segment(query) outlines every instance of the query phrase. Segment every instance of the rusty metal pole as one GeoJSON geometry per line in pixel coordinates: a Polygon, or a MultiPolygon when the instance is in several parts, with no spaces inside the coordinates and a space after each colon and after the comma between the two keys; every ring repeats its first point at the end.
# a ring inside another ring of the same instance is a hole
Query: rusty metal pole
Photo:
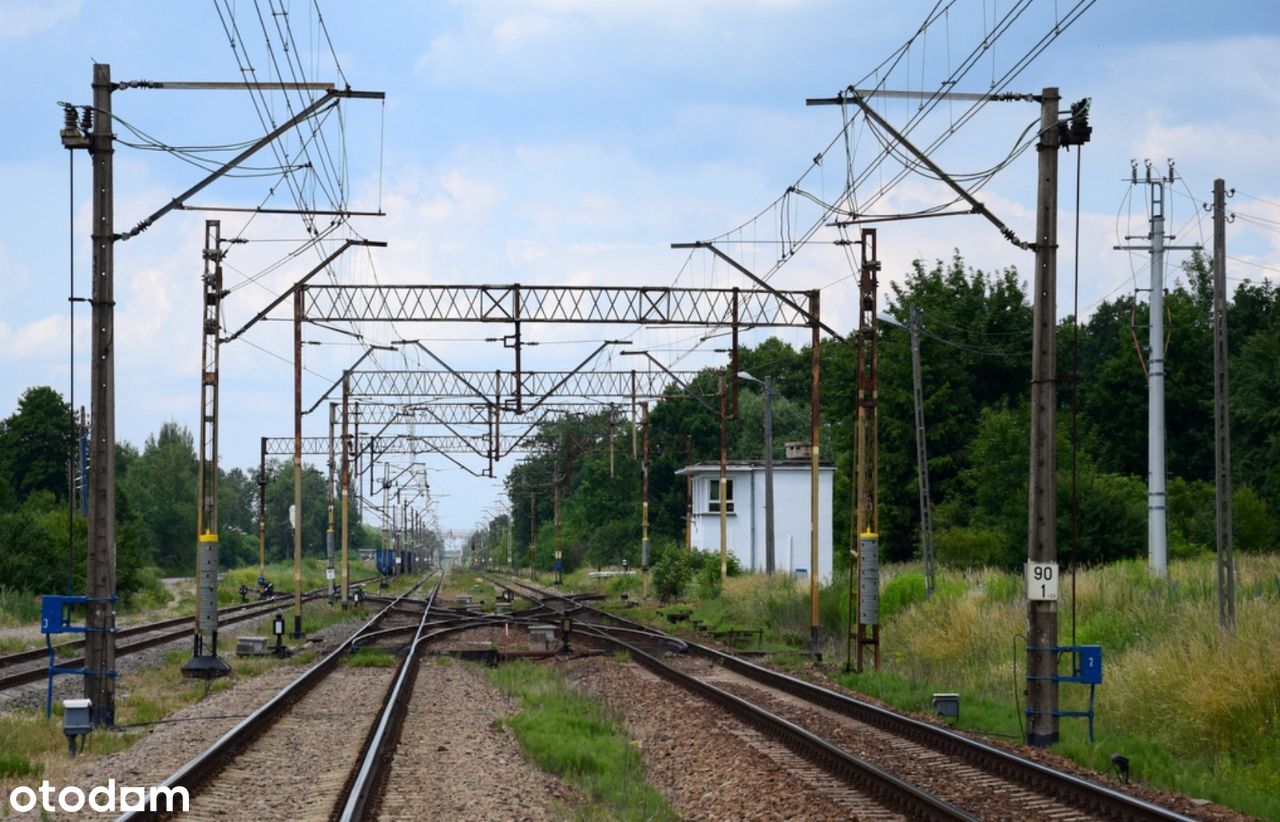
{"type": "Polygon", "coordinates": [[[220,309],[222,296],[222,244],[219,221],[209,219],[205,224],[205,244],[203,252],[202,353],[199,448],[196,565],[196,616],[191,659],[182,668],[183,677],[211,679],[230,673],[230,666],[217,655],[218,621],[217,587],[218,567],[218,458],[217,454],[220,309]]]}
{"type": "Polygon", "coordinates": [[[326,560],[326,578],[329,601],[331,605],[336,594],[335,539],[335,496],[336,462],[335,450],[336,402],[329,402],[328,476],[326,484],[327,502],[326,560]]]}
{"type": "Polygon", "coordinates": [[[1228,382],[1228,348],[1225,223],[1225,181],[1220,178],[1214,180],[1213,197],[1214,347],[1215,471],[1217,598],[1220,629],[1234,632],[1236,621],[1235,596],[1235,569],[1233,555],[1233,502],[1231,472],[1229,387],[1228,382]]]}
{"type": "Polygon", "coordinates": [[[340,487],[341,523],[341,582],[340,601],[344,609],[348,607],[349,599],[349,536],[350,532],[349,509],[350,470],[348,430],[348,421],[350,386],[349,387],[349,372],[343,374],[341,449],[340,487]]]}
{"type": "Polygon", "coordinates": [[[810,645],[816,648],[818,644],[820,618],[819,605],[820,476],[819,471],[820,449],[820,325],[819,321],[820,291],[815,290],[810,293],[810,315],[813,319],[812,325],[811,358],[811,448],[810,461],[811,475],[810,482],[811,500],[810,513],[811,517],[810,552],[810,645]]]}
{"type": "Polygon", "coordinates": [[[266,464],[267,450],[267,437],[261,437],[260,466],[258,481],[259,489],[259,509],[258,513],[259,527],[259,578],[263,577],[265,573],[266,531],[266,508],[265,501],[267,481],[267,468],[266,464]]]}
{"type": "Polygon", "coordinates": [[[731,354],[732,406],[732,419],[737,420],[739,409],[739,383],[738,374],[740,369],[739,358],[739,289],[735,286],[732,291],[731,354]]]}
{"type": "Polygon", "coordinates": [[[720,550],[720,579],[722,587],[727,577],[727,491],[728,486],[727,473],[727,386],[724,374],[719,379],[720,417],[719,460],[719,499],[718,503],[720,532],[719,546],[720,550]]]}
{"type": "Polygon", "coordinates": [[[530,534],[529,553],[530,577],[533,578],[536,565],[536,546],[537,534],[536,511],[536,492],[530,492],[530,534]]]}
{"type": "Polygon", "coordinates": [[[649,479],[650,463],[648,402],[643,402],[641,406],[643,421],[643,451],[642,474],[642,529],[641,552],[642,584],[642,597],[647,598],[649,585],[650,542],[649,531],[649,479]]]}
{"type": "Polygon", "coordinates": [[[304,315],[303,288],[298,288],[294,296],[294,452],[293,456],[294,478],[294,553],[294,568],[293,572],[294,592],[294,627],[292,635],[295,639],[302,638],[302,512],[302,319],[304,315]]]}
{"type": "MultiPolygon", "coordinates": [[[[692,527],[693,513],[692,490],[692,473],[686,475],[686,506],[685,529],[685,548],[692,551],[692,527]]],[[[686,464],[691,466],[692,456],[692,444],[690,436],[686,436],[686,464]]]]}
{"type": "Polygon", "coordinates": [[[94,64],[92,86],[95,113],[90,141],[93,180],[92,253],[92,307],[91,424],[86,595],[92,597],[86,608],[85,666],[89,673],[85,676],[84,693],[92,702],[91,710],[95,726],[114,725],[115,679],[113,675],[115,662],[116,524],[114,373],[114,264],[112,92],[110,65],[94,64]]]}

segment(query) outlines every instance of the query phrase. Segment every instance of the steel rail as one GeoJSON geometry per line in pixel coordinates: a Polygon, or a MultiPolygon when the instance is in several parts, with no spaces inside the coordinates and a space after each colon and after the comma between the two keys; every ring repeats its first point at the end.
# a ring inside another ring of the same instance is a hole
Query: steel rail
{"type": "MultiPolygon", "coordinates": [[[[114,635],[119,639],[179,626],[191,627],[195,616],[181,616],[117,629],[114,635]]],[[[290,601],[292,594],[277,594],[268,599],[228,606],[219,610],[219,625],[230,624],[247,617],[223,620],[222,616],[228,616],[251,610],[267,608],[290,601]]],[[[48,657],[48,646],[43,646],[0,656],[0,669],[21,662],[46,661],[48,657]]],[[[55,656],[62,656],[69,651],[83,646],[86,640],[78,639],[60,643],[54,646],[55,656]]],[[[327,590],[322,588],[304,592],[304,597],[311,599],[327,590]]],[[[355,580],[350,584],[359,584],[375,581],[380,577],[372,577],[361,580],[355,580]]],[[[178,632],[174,632],[178,637],[182,635],[178,632]]]]}
{"type": "MultiPolygon", "coordinates": [[[[419,668],[419,649],[430,635],[424,633],[433,602],[443,580],[443,574],[427,602],[413,639],[399,667],[393,686],[386,696],[380,716],[367,740],[359,765],[344,790],[345,800],[337,818],[346,822],[365,818],[378,802],[390,771],[387,766],[393,757],[392,753],[398,741],[413,693],[419,668]]],[[[433,635],[470,626],[451,626],[436,630],[433,635]]]]}
{"type": "Polygon", "coordinates": [[[763,733],[777,740],[801,756],[845,782],[851,783],[884,804],[892,807],[915,819],[936,820],[977,820],[973,816],[918,787],[853,755],[805,729],[759,706],[671,666],[648,653],[605,631],[586,629],[589,633],[626,651],[631,657],[653,673],[720,706],[763,733]]]}
{"type": "MultiPolygon", "coordinates": [[[[693,641],[688,641],[689,650],[750,679],[895,735],[912,740],[943,753],[958,757],[984,770],[1077,807],[1111,818],[1134,820],[1174,820],[1188,822],[1190,818],[1171,810],[1069,773],[1062,772],[942,727],[903,715],[768,668],[693,641]]],[[[590,610],[616,623],[641,627],[651,631],[655,629],[579,602],[566,596],[515,583],[546,598],[557,598],[572,603],[580,610],[590,610]]]]}
{"type": "MultiPolygon", "coordinates": [[[[211,745],[168,777],[160,787],[171,789],[181,787],[192,793],[215,776],[242,750],[262,736],[289,708],[311,690],[336,668],[344,655],[352,648],[356,636],[362,631],[378,623],[393,612],[391,606],[386,606],[376,614],[358,631],[232,728],[211,745]]],[[[161,815],[139,811],[123,814],[117,818],[117,822],[131,822],[142,819],[157,818],[161,815]]],[[[437,572],[432,572],[400,596],[405,599],[437,572]]]]}

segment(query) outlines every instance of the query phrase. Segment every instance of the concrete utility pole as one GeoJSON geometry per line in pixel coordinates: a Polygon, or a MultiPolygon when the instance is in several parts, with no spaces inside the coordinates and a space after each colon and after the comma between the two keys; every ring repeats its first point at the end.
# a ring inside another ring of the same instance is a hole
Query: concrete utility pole
{"type": "Polygon", "coordinates": [[[930,490],[927,457],[927,447],[922,384],[922,372],[920,347],[921,311],[917,306],[911,305],[909,317],[909,327],[911,338],[913,381],[913,394],[915,418],[919,490],[921,517],[922,558],[924,569],[927,599],[931,596],[935,588],[935,562],[932,527],[930,490]]]}
{"type": "Polygon", "coordinates": [[[1056,286],[1058,151],[1061,145],[1058,124],[1059,89],[1051,87],[1043,89],[1038,154],[1038,175],[1033,302],[1033,352],[1031,382],[1031,422],[1028,549],[1027,725],[1025,730],[1027,743],[1042,748],[1055,743],[1059,737],[1057,658],[1056,444],[1056,286]],[[1034,598],[1031,585],[1032,569],[1052,575],[1054,597],[1034,598]]]}
{"type": "MultiPolygon", "coordinates": [[[[1165,252],[1169,250],[1195,250],[1200,246],[1171,246],[1165,242],[1172,238],[1165,234],[1165,189],[1175,181],[1174,164],[1172,158],[1168,162],[1168,177],[1152,176],[1152,164],[1147,160],[1145,178],[1141,182],[1148,186],[1150,195],[1150,215],[1149,246],[1116,246],[1120,250],[1146,250],[1150,256],[1149,323],[1149,351],[1147,373],[1149,401],[1148,414],[1148,533],[1149,567],[1152,574],[1162,579],[1167,576],[1168,555],[1167,546],[1167,489],[1165,394],[1165,333],[1164,282],[1165,252]]],[[[1132,164],[1131,185],[1139,184],[1136,162],[1132,164]]],[[[1128,236],[1126,240],[1145,238],[1128,236]]]]}
{"type": "Polygon", "coordinates": [[[1213,195],[1214,333],[1214,400],[1215,418],[1216,540],[1219,626],[1224,630],[1235,631],[1235,618],[1233,540],[1233,500],[1231,468],[1229,413],[1226,260],[1225,225],[1227,220],[1225,210],[1225,181],[1220,178],[1214,181],[1213,195]]]}
{"type": "Polygon", "coordinates": [[[86,667],[85,696],[91,700],[93,721],[96,726],[114,726],[115,660],[116,528],[114,364],[114,258],[112,88],[110,66],[96,63],[93,68],[93,124],[89,148],[92,159],[92,309],[91,424],[87,574],[87,595],[93,598],[87,605],[85,651],[86,667]]]}

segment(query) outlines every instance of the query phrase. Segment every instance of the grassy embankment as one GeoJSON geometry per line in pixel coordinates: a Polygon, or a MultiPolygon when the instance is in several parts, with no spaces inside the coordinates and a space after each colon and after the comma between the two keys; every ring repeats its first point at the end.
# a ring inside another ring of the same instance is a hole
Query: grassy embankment
{"type": "MultiPolygon", "coordinates": [[[[1104,682],[1097,690],[1096,743],[1088,743],[1084,719],[1063,718],[1062,741],[1053,750],[1104,772],[1113,752],[1129,757],[1135,780],[1222,803],[1259,816],[1280,819],[1280,555],[1239,555],[1238,627],[1234,637],[1217,630],[1216,573],[1212,557],[1172,562],[1168,582],[1153,580],[1141,560],[1078,572],[1075,595],[1075,643],[1103,645],[1104,682]]],[[[926,602],[919,565],[888,565],[881,570],[882,671],[844,674],[846,589],[842,584],[822,590],[823,671],[846,686],[910,711],[930,712],[933,692],[956,691],[961,694],[960,728],[1020,740],[1025,658],[1026,607],[1021,576],[992,570],[939,572],[937,593],[926,602]]],[[[660,619],[663,612],[684,609],[710,629],[765,628],[765,646],[802,649],[809,633],[807,586],[748,574],[729,579],[722,594],[663,607],[647,602],[632,611],[638,618],[660,619]]],[[[566,581],[565,589],[636,593],[635,576],[592,582],[577,574],[566,581]]],[[[1063,580],[1059,610],[1060,644],[1072,643],[1072,597],[1069,578],[1063,580]]],[[[1062,684],[1062,708],[1085,708],[1088,686],[1062,684]]],[[[775,662],[798,665],[803,658],[782,655],[775,662]]]]}
{"type": "Polygon", "coordinates": [[[543,770],[561,777],[583,791],[593,806],[579,811],[577,817],[624,820],[673,820],[677,818],[660,793],[645,782],[643,761],[620,722],[599,703],[571,688],[557,670],[528,662],[516,662],[487,671],[488,681],[519,703],[520,711],[506,720],[527,756],[543,770]]]}

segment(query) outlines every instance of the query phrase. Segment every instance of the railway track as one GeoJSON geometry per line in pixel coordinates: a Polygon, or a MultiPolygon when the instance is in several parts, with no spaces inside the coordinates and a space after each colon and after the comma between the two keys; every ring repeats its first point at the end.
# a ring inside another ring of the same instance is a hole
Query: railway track
{"type": "MultiPolygon", "coordinates": [[[[400,629],[412,620],[414,632],[426,621],[440,578],[417,617],[410,616],[402,606],[428,580],[429,576],[388,604],[336,648],[167,779],[165,787],[187,789],[191,806],[184,819],[268,818],[285,814],[292,818],[329,816],[342,806],[379,725],[382,709],[394,696],[405,662],[397,668],[342,666],[342,659],[358,647],[394,645],[394,634],[386,631],[400,629]],[[342,767],[343,762],[356,763],[349,770],[342,767]]],[[[136,820],[150,817],[144,813],[123,814],[119,820],[136,820]]]]}
{"type": "MultiPolygon", "coordinates": [[[[574,617],[576,631],[594,632],[600,640],[626,648],[634,659],[656,675],[694,691],[746,718],[738,703],[748,704],[812,734],[842,753],[851,751],[916,786],[923,786],[945,806],[983,818],[1050,818],[1064,821],[1089,819],[1182,820],[1186,817],[1115,790],[1014,755],[946,729],[898,714],[694,642],[687,642],[689,653],[672,661],[670,653],[660,656],[621,639],[619,628],[655,644],[665,633],[595,608],[575,598],[509,580],[490,578],[492,583],[511,590],[521,589],[526,596],[574,617]]],[[[829,758],[823,766],[834,773],[846,767],[829,758]]],[[[764,730],[759,719],[746,719],[758,730],[764,730]]],[[[884,796],[889,789],[870,788],[871,792],[884,796]]],[[[786,743],[798,752],[802,744],[786,743]]]]}
{"type": "MultiPolygon", "coordinates": [[[[118,629],[115,633],[117,639],[141,637],[132,641],[116,644],[116,657],[124,656],[189,637],[194,626],[194,617],[184,616],[118,629]]],[[[0,691],[6,690],[47,679],[48,648],[34,648],[0,656],[0,691]]],[[[292,603],[292,595],[280,594],[268,600],[219,608],[219,627],[269,615],[281,607],[292,603]]],[[[84,646],[83,639],[64,642],[53,647],[60,667],[81,667],[86,663],[83,657],[66,658],[65,654],[84,646]]],[[[311,601],[325,594],[323,588],[303,593],[303,601],[311,601]]]]}

